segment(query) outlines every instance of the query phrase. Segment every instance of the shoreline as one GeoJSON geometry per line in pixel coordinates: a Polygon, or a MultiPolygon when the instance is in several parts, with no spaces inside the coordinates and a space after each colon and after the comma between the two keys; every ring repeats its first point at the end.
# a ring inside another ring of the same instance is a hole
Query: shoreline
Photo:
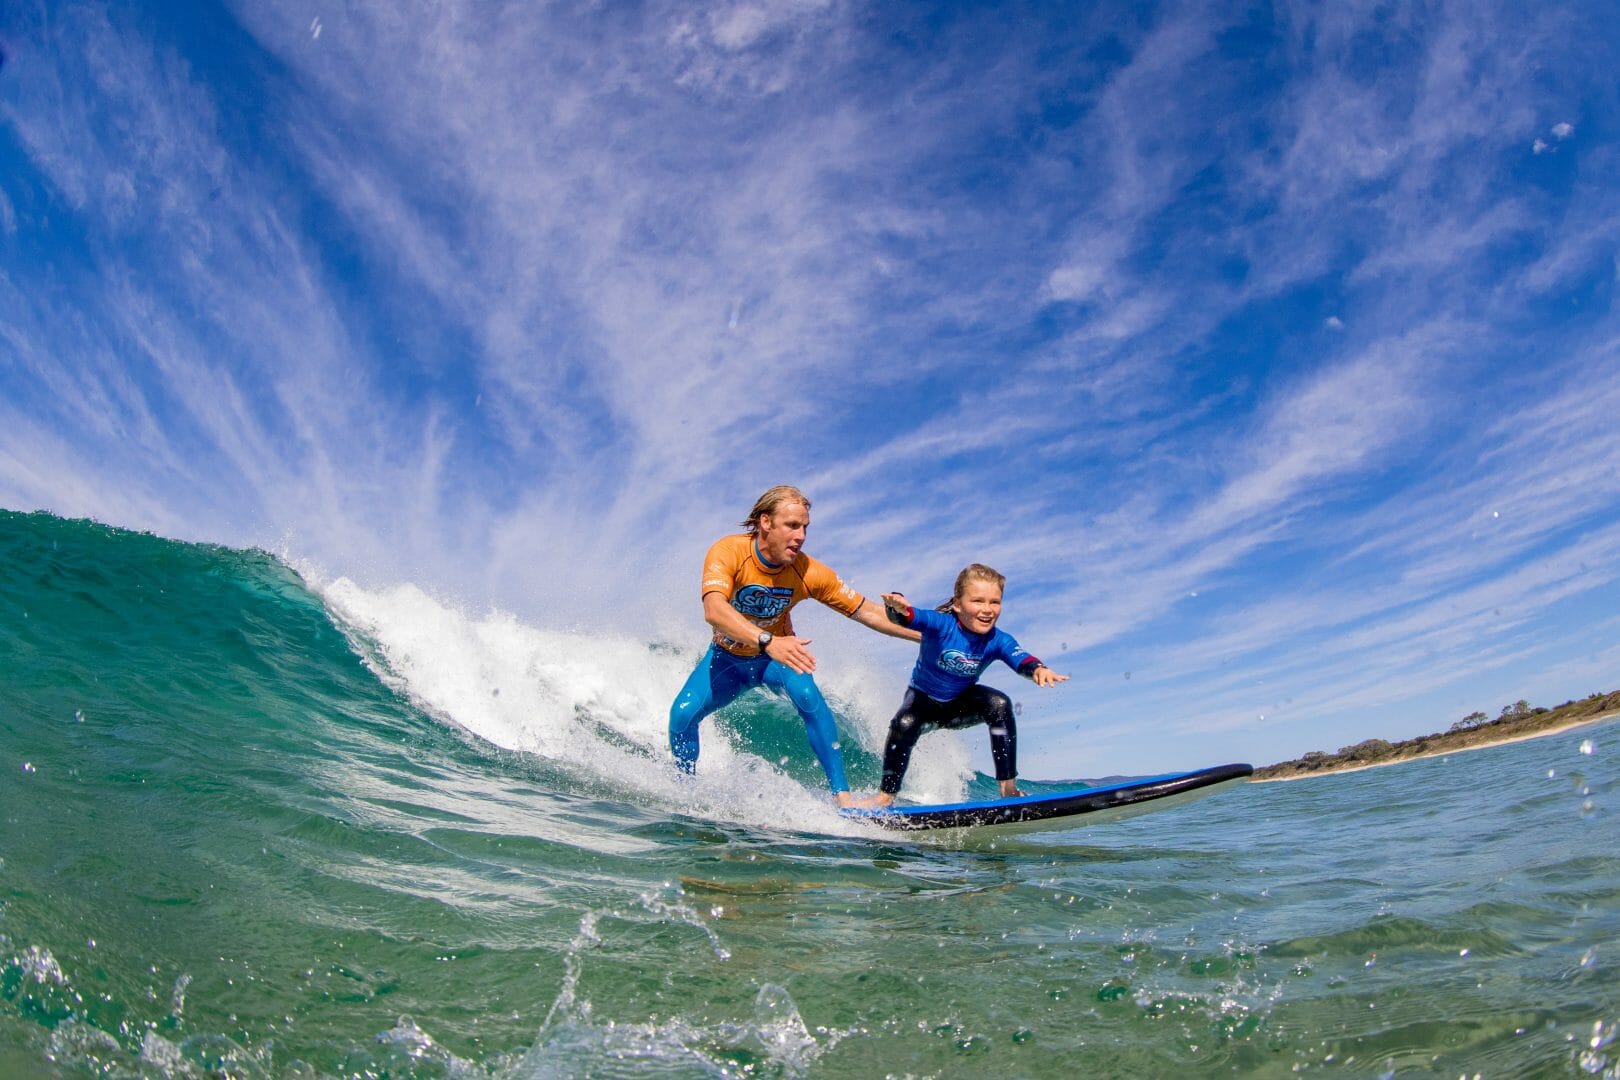
{"type": "Polygon", "coordinates": [[[1395,757],[1386,760],[1335,768],[1299,772],[1283,776],[1251,777],[1249,783],[1289,782],[1316,777],[1335,775],[1391,766],[1408,762],[1512,744],[1557,735],[1620,717],[1620,709],[1595,716],[1576,719],[1540,730],[1477,743],[1395,757]]]}

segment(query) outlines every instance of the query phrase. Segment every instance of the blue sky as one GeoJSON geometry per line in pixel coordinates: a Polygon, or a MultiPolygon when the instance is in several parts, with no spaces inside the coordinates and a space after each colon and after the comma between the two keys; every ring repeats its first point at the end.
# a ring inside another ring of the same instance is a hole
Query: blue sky
{"type": "MultiPolygon", "coordinates": [[[[701,642],[696,583],[701,552],[771,483],[796,482],[815,500],[810,549],[863,590],[942,596],[960,565],[985,560],[1010,576],[1004,626],[1076,681],[1027,704],[1025,745],[1041,745],[1041,774],[1095,775],[1226,760],[1272,761],[1373,736],[1406,738],[1524,697],[1545,705],[1620,686],[1620,326],[1614,303],[1620,233],[1619,39],[1608,4],[928,4],[52,3],[16,0],[0,14],[0,502],[184,537],[271,547],[365,582],[413,581],[473,605],[494,604],[538,625],[701,642]]],[[[907,651],[832,621],[812,621],[819,645],[904,676],[907,651]]]]}

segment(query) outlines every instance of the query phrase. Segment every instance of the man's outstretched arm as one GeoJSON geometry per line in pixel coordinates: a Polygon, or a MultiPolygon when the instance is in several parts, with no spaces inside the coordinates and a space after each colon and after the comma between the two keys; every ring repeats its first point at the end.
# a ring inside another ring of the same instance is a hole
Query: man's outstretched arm
{"type": "Polygon", "coordinates": [[[912,642],[919,642],[922,638],[921,632],[907,627],[903,627],[891,622],[885,613],[883,606],[864,598],[862,604],[850,617],[872,629],[884,634],[912,642]]]}

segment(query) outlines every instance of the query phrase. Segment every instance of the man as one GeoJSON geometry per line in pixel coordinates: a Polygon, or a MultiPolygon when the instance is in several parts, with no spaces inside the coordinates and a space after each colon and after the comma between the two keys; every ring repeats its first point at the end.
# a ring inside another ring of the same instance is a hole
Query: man
{"type": "Polygon", "coordinates": [[[672,705],[669,724],[670,746],[680,768],[694,773],[699,752],[699,722],[750,688],[763,685],[787,694],[805,722],[808,741],[823,768],[840,807],[854,805],[838,747],[835,721],[812,677],[817,662],[807,647],[811,642],[793,635],[790,609],[806,597],[815,599],[881,633],[915,642],[920,640],[919,632],[891,624],[881,608],[850,588],[830,568],[801,552],[810,521],[810,502],[796,487],[778,484],[760,496],[743,526],[747,532],[723,537],[706,554],[702,586],[704,617],[714,631],[713,641],[672,705]]]}

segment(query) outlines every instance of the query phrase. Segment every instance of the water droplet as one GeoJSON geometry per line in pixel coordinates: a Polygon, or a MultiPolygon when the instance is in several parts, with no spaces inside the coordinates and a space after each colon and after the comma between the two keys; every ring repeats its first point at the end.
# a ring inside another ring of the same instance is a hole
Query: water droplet
{"type": "Polygon", "coordinates": [[[37,772],[35,766],[30,762],[25,762],[22,767],[22,771],[32,774],[37,772]]]}
{"type": "Polygon", "coordinates": [[[1579,746],[1579,753],[1589,756],[1595,754],[1595,742],[1589,738],[1582,741],[1579,746]]]}
{"type": "Polygon", "coordinates": [[[1123,673],[1123,677],[1127,680],[1131,679],[1132,675],[1131,671],[1127,671],[1123,673]]]}
{"type": "Polygon", "coordinates": [[[786,766],[790,760],[789,757],[784,755],[779,760],[779,765],[786,766]]]}

